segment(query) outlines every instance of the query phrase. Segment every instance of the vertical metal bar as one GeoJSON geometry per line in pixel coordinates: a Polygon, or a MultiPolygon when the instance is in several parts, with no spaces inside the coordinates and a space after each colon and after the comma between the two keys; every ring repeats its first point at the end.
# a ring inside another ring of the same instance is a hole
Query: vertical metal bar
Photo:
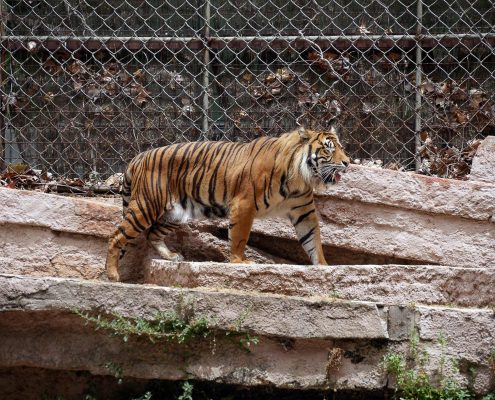
{"type": "MultiPolygon", "coordinates": [[[[0,44],[1,50],[0,61],[0,83],[3,88],[4,82],[3,71],[5,64],[5,56],[4,41],[5,37],[4,14],[4,4],[3,0],[0,0],[0,44]]],[[[6,133],[4,116],[3,112],[0,112],[0,160],[6,161],[6,144],[5,137],[6,133]]]]}
{"type": "Polygon", "coordinates": [[[421,43],[423,7],[422,0],[418,0],[417,5],[417,16],[416,39],[416,73],[415,112],[415,129],[414,127],[415,135],[415,170],[419,171],[421,163],[419,152],[421,145],[420,135],[422,127],[421,113],[422,99],[421,94],[422,72],[422,50],[421,43]]]}
{"type": "Polygon", "coordinates": [[[205,5],[204,15],[205,23],[204,36],[205,44],[203,62],[204,66],[203,81],[203,92],[204,90],[202,106],[203,110],[202,133],[203,139],[206,139],[209,125],[208,119],[209,109],[209,95],[208,93],[210,84],[209,79],[209,66],[210,60],[209,45],[208,41],[210,36],[210,19],[211,17],[210,0],[206,0],[205,5]]]}

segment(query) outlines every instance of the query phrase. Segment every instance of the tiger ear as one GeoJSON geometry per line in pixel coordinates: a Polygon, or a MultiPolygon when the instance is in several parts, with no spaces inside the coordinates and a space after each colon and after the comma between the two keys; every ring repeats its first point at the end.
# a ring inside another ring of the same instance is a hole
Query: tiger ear
{"type": "Polygon", "coordinates": [[[337,134],[338,128],[338,123],[336,118],[334,118],[330,120],[328,125],[329,127],[329,131],[332,133],[337,134]]]}
{"type": "Polygon", "coordinates": [[[308,132],[306,131],[304,127],[300,127],[298,130],[298,132],[300,136],[301,141],[305,142],[309,140],[310,137],[308,132]]]}

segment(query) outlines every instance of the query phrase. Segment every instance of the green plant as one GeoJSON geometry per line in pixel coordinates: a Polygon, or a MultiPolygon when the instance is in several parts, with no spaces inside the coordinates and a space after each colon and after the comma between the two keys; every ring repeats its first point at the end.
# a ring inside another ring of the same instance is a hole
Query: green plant
{"type": "Polygon", "coordinates": [[[152,393],[148,391],[148,392],[145,393],[141,396],[137,398],[131,399],[134,400],[150,400],[152,397],[152,393]]]}
{"type": "Polygon", "coordinates": [[[152,342],[159,340],[165,340],[182,344],[196,337],[206,337],[209,333],[208,323],[207,319],[202,317],[198,319],[187,320],[179,316],[174,312],[159,312],[151,319],[147,320],[140,318],[133,319],[115,313],[108,315],[103,315],[99,314],[95,316],[76,310],[75,313],[88,322],[94,324],[97,330],[101,329],[110,332],[113,336],[117,336],[122,338],[124,342],[128,341],[130,336],[141,336],[146,337],[152,342]]]}
{"type": "Polygon", "coordinates": [[[190,382],[186,381],[184,381],[182,385],[182,394],[176,399],[179,400],[193,400],[192,394],[194,386],[190,382]]]}
{"type": "Polygon", "coordinates": [[[447,342],[445,336],[439,335],[438,342],[441,347],[441,353],[437,370],[438,372],[436,379],[428,374],[426,368],[429,358],[429,354],[425,351],[421,351],[418,334],[414,331],[410,339],[408,355],[392,352],[387,353],[382,360],[382,364],[387,373],[396,377],[396,390],[401,400],[467,400],[474,399],[474,395],[462,387],[460,383],[455,379],[455,375],[458,371],[457,360],[447,360],[445,356],[445,349],[447,342]]]}
{"type": "Polygon", "coordinates": [[[233,321],[232,328],[231,330],[225,332],[225,336],[230,337],[239,338],[239,343],[242,349],[250,352],[251,345],[257,345],[259,342],[259,337],[253,336],[248,332],[243,331],[243,325],[251,311],[252,307],[247,307],[241,314],[238,318],[233,321]]]}
{"type": "Polygon", "coordinates": [[[248,332],[244,333],[239,340],[241,347],[248,351],[251,346],[252,345],[256,345],[259,343],[259,339],[257,336],[253,336],[248,332]]]}
{"type": "Polygon", "coordinates": [[[335,300],[342,299],[343,297],[342,293],[336,290],[333,290],[333,291],[329,293],[328,297],[335,300]]]}
{"type": "MultiPolygon", "coordinates": [[[[216,330],[210,328],[208,319],[204,317],[194,319],[194,314],[187,306],[180,306],[180,315],[175,312],[158,312],[152,319],[130,318],[116,313],[101,315],[103,314],[93,315],[90,313],[77,310],[72,310],[75,314],[84,319],[86,323],[94,325],[96,330],[103,330],[110,333],[110,335],[120,337],[127,342],[131,336],[144,337],[154,343],[163,340],[180,344],[184,344],[195,338],[205,338],[209,336],[213,337],[215,342],[216,330]]],[[[238,342],[243,349],[249,351],[252,346],[259,343],[258,337],[252,335],[248,332],[242,330],[242,326],[250,311],[248,307],[233,323],[230,330],[225,331],[225,337],[238,338],[238,342]]],[[[119,379],[117,371],[114,369],[110,371],[119,379]]],[[[107,364],[112,368],[112,362],[107,364]]]]}
{"type": "Polygon", "coordinates": [[[488,364],[491,370],[493,375],[495,376],[495,347],[490,353],[488,357],[488,364]]]}
{"type": "Polygon", "coordinates": [[[123,381],[123,367],[120,365],[113,362],[108,362],[105,364],[105,368],[118,380],[118,384],[121,384],[123,381]]]}

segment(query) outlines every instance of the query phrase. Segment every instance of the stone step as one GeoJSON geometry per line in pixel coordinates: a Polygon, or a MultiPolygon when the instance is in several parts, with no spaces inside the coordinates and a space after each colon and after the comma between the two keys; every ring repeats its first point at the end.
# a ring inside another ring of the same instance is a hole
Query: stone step
{"type": "Polygon", "coordinates": [[[177,263],[154,259],[145,268],[145,283],[165,286],[189,288],[208,287],[281,294],[292,296],[321,296],[322,298],[367,301],[384,304],[403,305],[419,304],[482,308],[483,307],[495,307],[495,268],[469,268],[421,265],[352,265],[330,266],[311,266],[268,264],[236,264],[205,262],[183,262],[177,263]]]}
{"type": "Polygon", "coordinates": [[[0,285],[3,289],[0,295],[0,305],[3,310],[19,310],[26,311],[55,310],[67,312],[76,309],[83,311],[95,309],[103,313],[117,312],[122,315],[134,318],[151,318],[159,310],[174,310],[189,306],[194,313],[211,321],[211,329],[232,330],[242,315],[242,329],[259,335],[306,339],[321,338],[348,339],[383,339],[388,337],[386,317],[383,315],[382,308],[371,302],[343,301],[334,301],[328,298],[309,298],[255,293],[233,290],[220,290],[204,288],[190,289],[99,282],[57,278],[38,278],[0,274],[0,285]]]}
{"type": "Polygon", "coordinates": [[[106,365],[112,363],[121,367],[123,376],[150,379],[197,379],[244,385],[273,385],[277,387],[364,390],[381,390],[388,384],[380,361],[388,351],[407,351],[412,328],[418,333],[419,345],[430,354],[428,367],[433,373],[441,357],[452,357],[459,361],[461,381],[467,381],[470,369],[476,368],[473,385],[477,393],[486,393],[490,386],[491,374],[489,358],[495,346],[495,319],[492,309],[387,305],[317,296],[307,297],[277,295],[230,289],[161,287],[58,278],[31,277],[0,274],[0,367],[34,367],[64,370],[84,370],[103,375],[111,374],[106,365]],[[198,338],[187,345],[146,341],[144,337],[132,337],[126,342],[92,326],[74,313],[74,309],[102,314],[115,313],[134,318],[152,318],[157,311],[186,312],[192,318],[206,317],[209,322],[210,336],[198,338]],[[246,351],[224,334],[225,330],[236,333],[247,332],[260,340],[246,351]],[[438,339],[441,334],[447,344],[442,345],[438,339]]]}

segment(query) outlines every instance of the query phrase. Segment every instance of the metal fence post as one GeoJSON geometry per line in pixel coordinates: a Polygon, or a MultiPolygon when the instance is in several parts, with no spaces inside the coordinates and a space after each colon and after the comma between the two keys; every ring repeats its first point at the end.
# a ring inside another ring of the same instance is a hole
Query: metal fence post
{"type": "Polygon", "coordinates": [[[422,127],[421,114],[422,99],[421,96],[422,70],[422,49],[421,44],[422,36],[422,16],[423,12],[422,5],[423,7],[422,0],[418,0],[417,5],[417,16],[416,39],[416,55],[415,59],[416,65],[416,71],[415,84],[416,88],[415,93],[415,125],[414,129],[415,137],[415,169],[417,173],[420,169],[421,163],[419,152],[421,144],[420,135],[422,127]]]}
{"type": "Polygon", "coordinates": [[[210,4],[210,0],[206,0],[205,5],[205,21],[204,38],[205,44],[203,62],[204,71],[203,74],[203,91],[204,89],[202,106],[203,110],[202,131],[202,138],[206,140],[209,125],[208,121],[209,105],[209,96],[208,92],[210,84],[209,83],[209,69],[210,59],[209,46],[210,26],[209,28],[211,13],[210,4]]]}
{"type": "MultiPolygon", "coordinates": [[[[3,0],[0,0],[0,40],[1,44],[0,67],[0,82],[3,90],[4,81],[3,72],[5,61],[5,50],[3,44],[5,37],[4,13],[4,9],[3,0]]],[[[5,121],[3,113],[4,112],[0,112],[0,160],[6,160],[6,154],[5,121]]],[[[4,100],[0,99],[2,105],[2,109],[5,105],[3,104],[4,100]]]]}

